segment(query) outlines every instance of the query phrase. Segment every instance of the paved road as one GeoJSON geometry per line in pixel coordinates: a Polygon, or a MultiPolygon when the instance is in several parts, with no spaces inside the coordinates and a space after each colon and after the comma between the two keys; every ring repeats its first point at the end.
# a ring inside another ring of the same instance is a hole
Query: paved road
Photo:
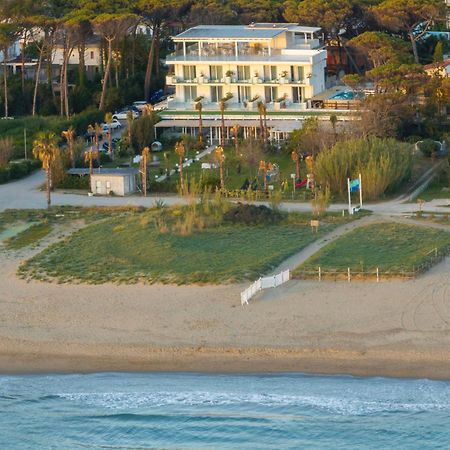
{"type": "MultiPolygon", "coordinates": [[[[46,208],[45,192],[38,190],[39,186],[44,185],[45,175],[43,171],[38,171],[30,176],[20,180],[0,185],[0,211],[9,208],[23,209],[28,208],[46,208]]],[[[154,205],[157,199],[163,199],[168,205],[184,203],[184,198],[177,196],[151,195],[146,198],[140,196],[120,197],[88,197],[86,193],[65,193],[61,191],[52,193],[52,205],[92,206],[111,206],[136,205],[149,207],[154,205]]],[[[375,213],[385,215],[403,215],[418,211],[417,203],[404,202],[404,197],[400,197],[390,201],[363,205],[364,207],[371,210],[375,213]]],[[[427,211],[450,213],[450,199],[428,201],[423,208],[427,211]]],[[[287,211],[311,211],[311,205],[307,203],[293,203],[287,202],[282,204],[282,208],[287,211]]],[[[336,211],[347,210],[347,204],[333,204],[329,210],[336,211]]],[[[265,204],[263,201],[256,204],[265,204]]]]}

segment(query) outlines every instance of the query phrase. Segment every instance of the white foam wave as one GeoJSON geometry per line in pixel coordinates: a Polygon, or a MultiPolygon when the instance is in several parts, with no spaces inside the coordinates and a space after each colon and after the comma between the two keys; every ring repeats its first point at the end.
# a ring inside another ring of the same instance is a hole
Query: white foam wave
{"type": "Polygon", "coordinates": [[[95,407],[99,407],[114,410],[136,410],[147,407],[182,406],[186,407],[217,406],[246,406],[257,405],[267,407],[289,407],[310,408],[334,414],[345,415],[362,415],[387,412],[413,412],[436,411],[450,411],[450,402],[428,398],[426,402],[387,400],[380,400],[370,401],[366,399],[325,396],[319,395],[290,395],[268,394],[261,393],[257,394],[228,393],[198,391],[194,392],[158,392],[150,393],[136,392],[132,393],[124,392],[94,393],[64,393],[58,394],[61,398],[95,407]]]}

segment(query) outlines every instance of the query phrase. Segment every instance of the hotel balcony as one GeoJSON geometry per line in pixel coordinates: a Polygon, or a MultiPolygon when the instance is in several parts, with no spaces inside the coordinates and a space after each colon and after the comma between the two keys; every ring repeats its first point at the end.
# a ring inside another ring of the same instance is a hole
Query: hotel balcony
{"type": "Polygon", "coordinates": [[[320,39],[313,39],[313,40],[294,43],[283,49],[274,49],[267,45],[248,47],[241,45],[237,42],[233,44],[209,44],[202,42],[183,46],[177,45],[175,52],[167,56],[166,63],[177,62],[206,62],[210,63],[215,62],[219,63],[224,62],[236,62],[240,63],[264,61],[265,62],[301,62],[308,63],[312,57],[324,49],[320,39]]]}
{"type": "Polygon", "coordinates": [[[250,79],[241,80],[234,77],[226,77],[219,79],[212,79],[204,76],[197,77],[193,79],[184,79],[180,77],[168,75],[170,76],[166,76],[166,85],[197,85],[201,84],[218,85],[259,85],[287,85],[310,86],[311,82],[310,78],[299,80],[294,80],[287,77],[281,77],[277,79],[269,79],[258,77],[253,77],[250,79]]]}
{"type": "MultiPolygon", "coordinates": [[[[286,114],[298,112],[303,112],[307,110],[307,102],[296,103],[287,100],[283,102],[270,102],[266,103],[267,112],[285,112],[286,114]]],[[[230,114],[234,115],[237,113],[241,113],[245,115],[249,113],[257,113],[258,109],[257,104],[259,100],[252,102],[227,102],[227,105],[225,115],[230,114]]],[[[174,99],[168,102],[167,110],[172,111],[195,111],[195,101],[187,102],[181,102],[174,99]]],[[[203,98],[202,102],[203,108],[203,112],[206,116],[208,112],[213,112],[217,113],[220,109],[219,103],[209,101],[203,98]]]]}

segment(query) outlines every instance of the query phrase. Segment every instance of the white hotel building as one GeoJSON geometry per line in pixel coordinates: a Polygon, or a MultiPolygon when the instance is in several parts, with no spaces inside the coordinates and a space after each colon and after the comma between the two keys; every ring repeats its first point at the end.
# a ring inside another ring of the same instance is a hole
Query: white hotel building
{"type": "MultiPolygon", "coordinates": [[[[325,71],[327,54],[320,36],[320,28],[299,26],[295,24],[256,23],[246,26],[232,26],[202,25],[191,28],[172,38],[175,45],[175,52],[167,57],[166,61],[171,70],[167,78],[166,83],[175,87],[175,95],[168,105],[168,110],[163,116],[164,120],[158,124],[158,128],[166,128],[171,126],[170,121],[184,132],[195,134],[197,125],[194,117],[183,120],[177,116],[177,111],[195,111],[195,100],[202,96],[203,111],[206,119],[204,126],[211,125],[209,132],[212,140],[218,139],[219,130],[208,121],[208,112],[219,111],[219,101],[228,95],[233,95],[226,103],[227,119],[227,127],[236,123],[236,113],[243,112],[242,121],[256,128],[258,122],[257,117],[249,115],[246,111],[257,110],[257,102],[264,102],[269,115],[276,110],[278,118],[283,113],[297,115],[308,108],[310,99],[325,90],[325,71]]],[[[300,126],[298,122],[278,127],[280,133],[291,131],[300,126]]]]}

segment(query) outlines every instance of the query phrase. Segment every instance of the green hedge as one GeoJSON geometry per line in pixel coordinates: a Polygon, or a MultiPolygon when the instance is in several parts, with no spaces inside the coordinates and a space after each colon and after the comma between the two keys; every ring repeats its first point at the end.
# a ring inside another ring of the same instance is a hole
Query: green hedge
{"type": "Polygon", "coordinates": [[[6,182],[22,178],[26,176],[35,170],[41,167],[41,162],[38,160],[24,160],[17,162],[11,162],[4,166],[0,166],[0,184],[6,183],[6,182]]]}
{"type": "Polygon", "coordinates": [[[89,185],[90,180],[89,176],[81,176],[83,177],[70,175],[65,177],[64,178],[64,179],[54,187],[64,189],[79,189],[88,190],[90,186],[89,185]]]}

